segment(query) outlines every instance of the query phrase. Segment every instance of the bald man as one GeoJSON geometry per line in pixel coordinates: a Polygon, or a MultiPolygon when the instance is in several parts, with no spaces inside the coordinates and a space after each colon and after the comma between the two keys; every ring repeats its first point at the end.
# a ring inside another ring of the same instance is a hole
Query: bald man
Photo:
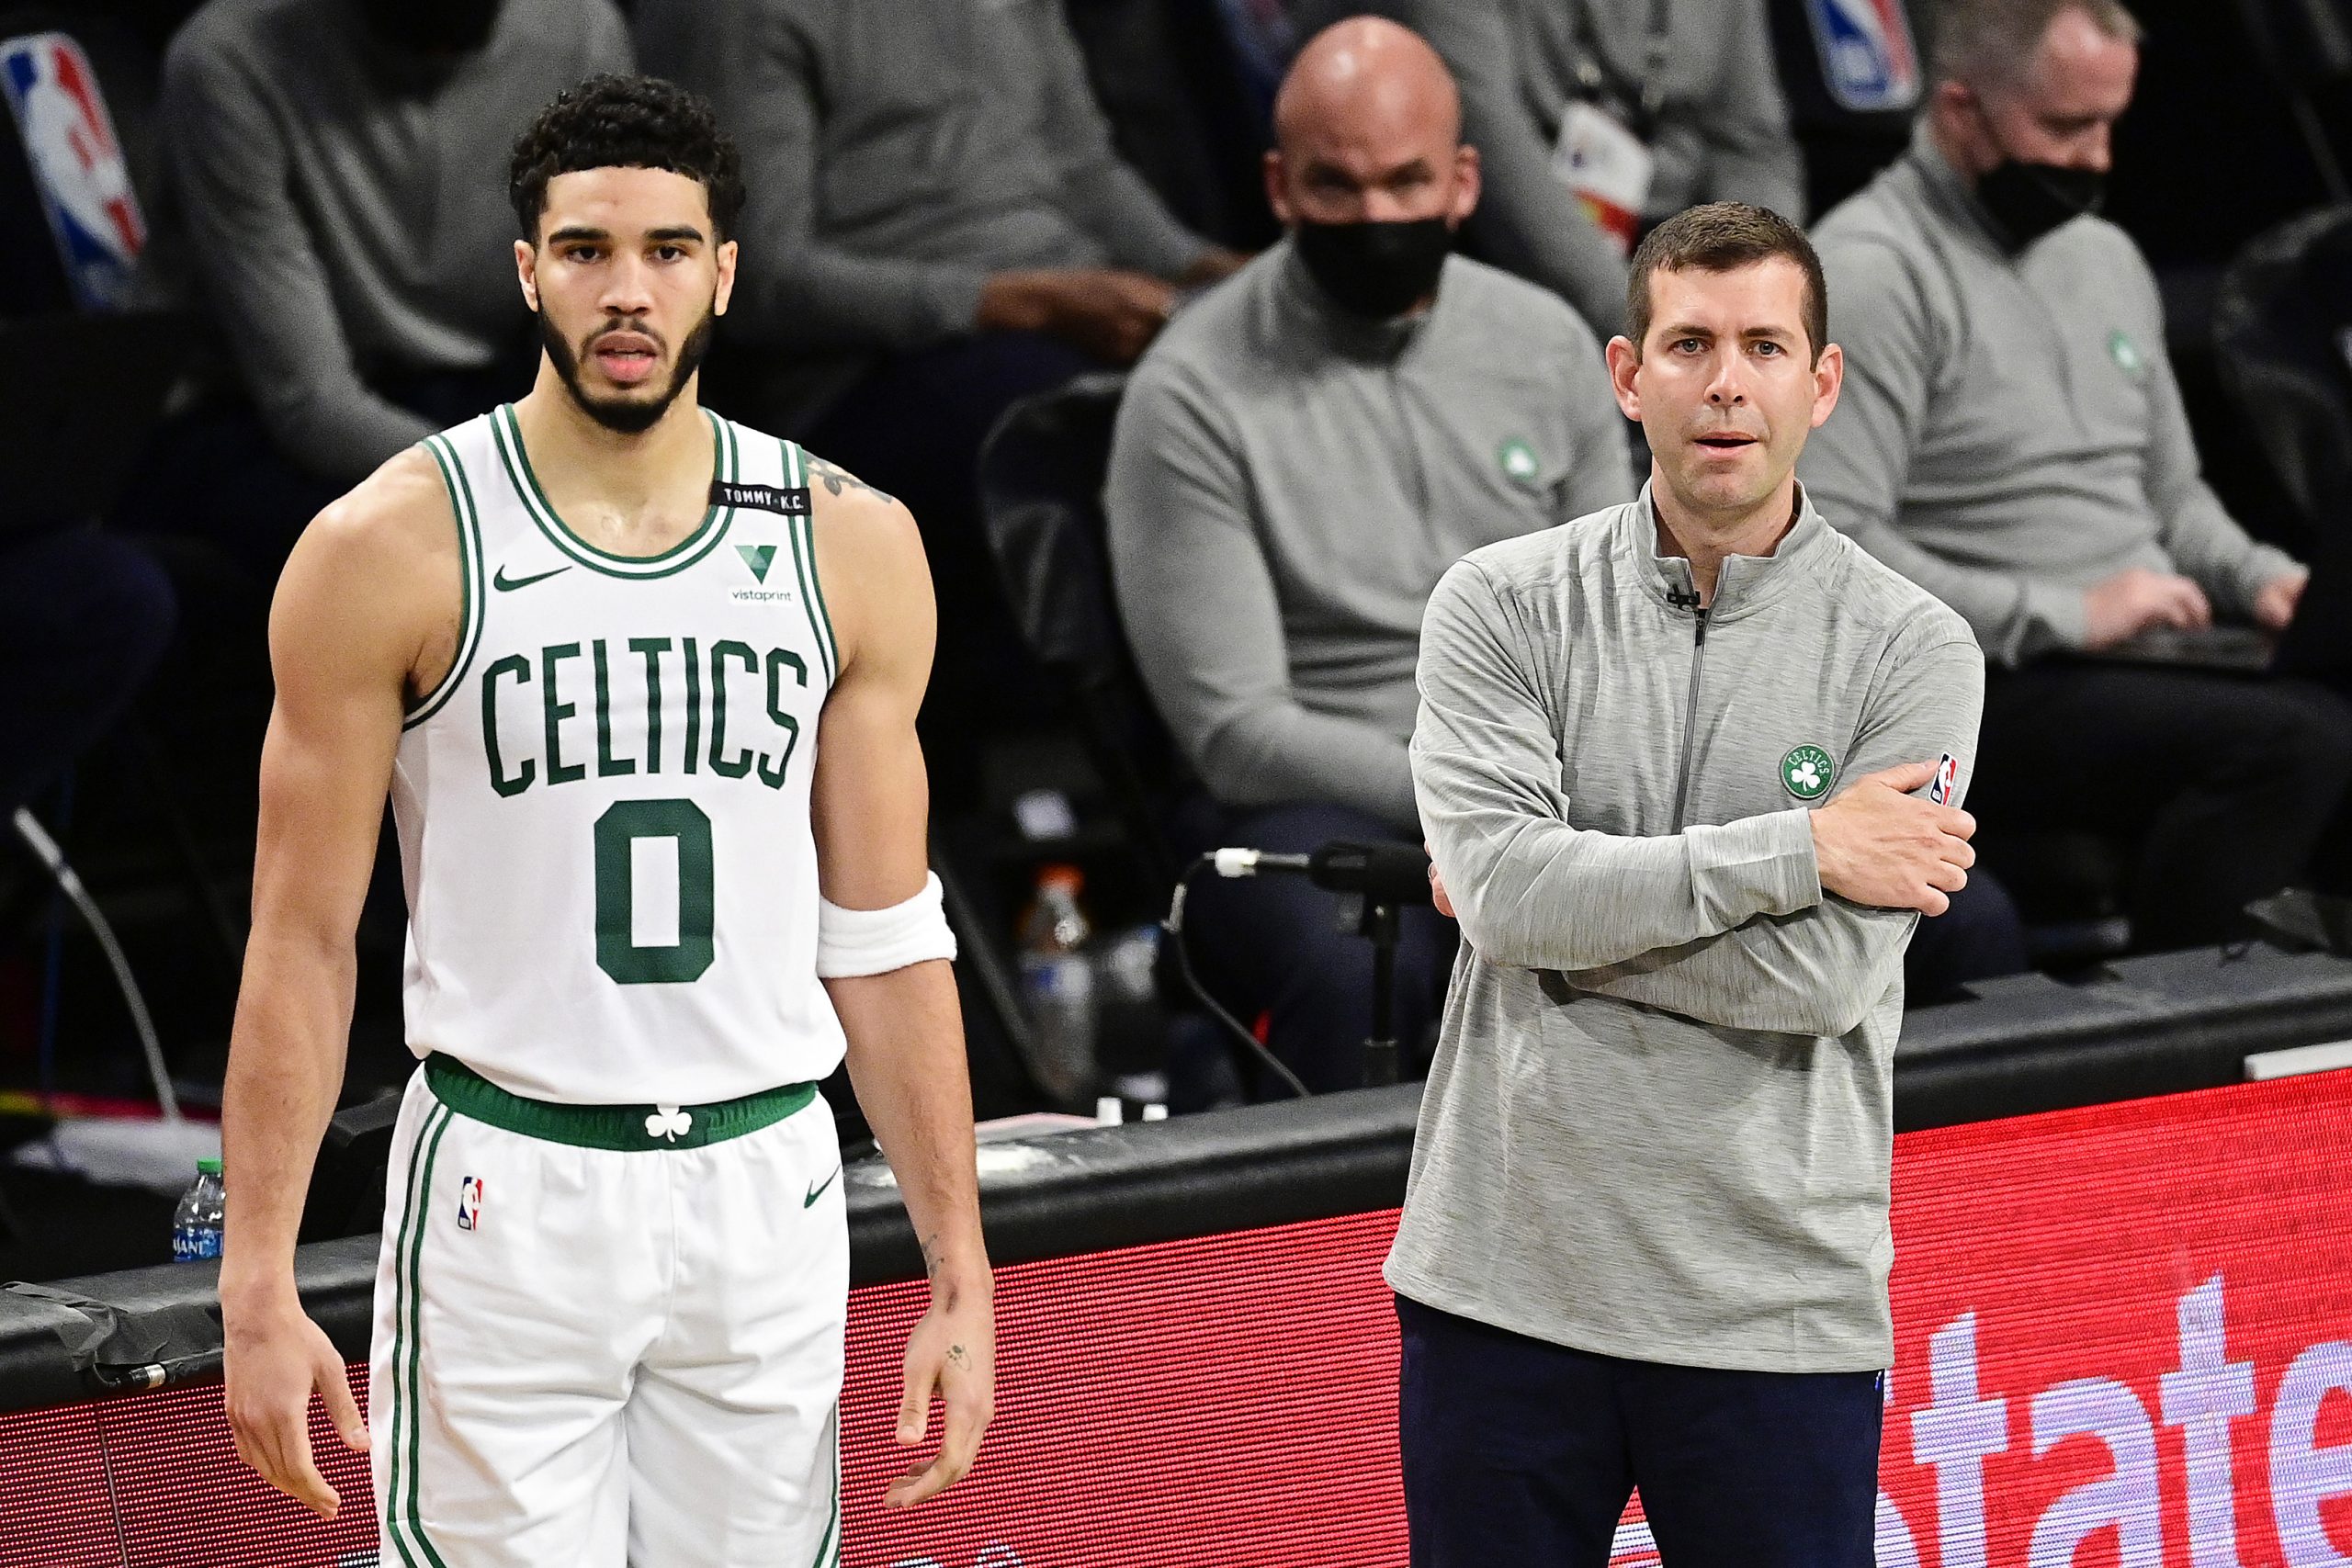
{"type": "MultiPolygon", "coordinates": [[[[1390,22],[1356,17],[1310,40],[1281,90],[1265,186],[1288,236],[1172,322],[1136,368],[1119,417],[1106,498],[1118,598],[1144,678],[1205,790],[1178,827],[1184,839],[1302,852],[1334,838],[1420,840],[1408,755],[1423,606],[1442,573],[1472,547],[1562,524],[1633,494],[1625,433],[1596,337],[1555,295],[1448,252],[1479,197],[1479,157],[1460,140],[1460,103],[1448,69],[1419,37],[1390,22]]],[[[1371,1007],[1370,945],[1336,929],[1329,896],[1302,886],[1258,880],[1200,888],[1193,928],[1216,987],[1243,1018],[1271,1015],[1271,1045],[1317,1090],[1359,1084],[1371,1007]]],[[[1398,967],[1397,1031],[1410,1051],[1434,1016],[1453,942],[1450,927],[1429,910],[1408,911],[1398,967]]]]}

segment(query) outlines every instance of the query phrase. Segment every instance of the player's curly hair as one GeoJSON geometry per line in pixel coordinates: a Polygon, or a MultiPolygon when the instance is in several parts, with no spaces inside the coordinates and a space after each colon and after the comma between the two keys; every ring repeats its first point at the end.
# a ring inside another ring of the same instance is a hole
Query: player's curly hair
{"type": "Polygon", "coordinates": [[[549,181],[559,174],[610,167],[666,169],[704,184],[717,240],[732,235],[744,196],[739,152],[705,98],[669,81],[652,76],[599,73],[561,93],[539,113],[515,143],[510,169],[510,197],[525,239],[536,243],[549,181]]]}

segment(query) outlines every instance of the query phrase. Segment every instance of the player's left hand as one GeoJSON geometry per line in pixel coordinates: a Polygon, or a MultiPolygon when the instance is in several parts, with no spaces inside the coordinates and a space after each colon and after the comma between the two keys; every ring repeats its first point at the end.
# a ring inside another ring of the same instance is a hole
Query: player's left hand
{"type": "MultiPolygon", "coordinates": [[[[1456,918],[1456,912],[1433,858],[1428,873],[1434,907],[1440,914],[1449,919],[1456,918]]],[[[1425,853],[1433,854],[1433,851],[1426,840],[1423,846],[1425,853]]]]}
{"type": "Polygon", "coordinates": [[[897,1508],[911,1507],[954,1485],[970,1468],[993,1414],[995,1349],[991,1284],[984,1273],[977,1282],[957,1286],[935,1281],[932,1305],[910,1336],[904,1360],[902,1397],[895,1438],[901,1448],[920,1445],[929,1434],[934,1393],[946,1405],[941,1448],[928,1464],[915,1466],[890,1483],[885,1504],[897,1508]]]}
{"type": "Polygon", "coordinates": [[[2271,631],[2283,631],[2293,619],[2309,573],[2298,570],[2282,574],[2264,583],[2255,597],[2253,607],[2255,617],[2259,626],[2271,631]]]}

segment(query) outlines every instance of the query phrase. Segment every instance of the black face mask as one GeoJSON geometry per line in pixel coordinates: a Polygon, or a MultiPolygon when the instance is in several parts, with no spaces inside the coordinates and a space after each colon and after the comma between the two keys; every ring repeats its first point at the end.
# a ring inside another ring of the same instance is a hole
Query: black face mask
{"type": "Polygon", "coordinates": [[[2105,190],[2104,175],[2093,170],[2025,162],[2011,159],[2001,164],[1980,178],[1975,191],[1979,200],[2016,252],[2022,252],[2045,235],[2075,218],[2098,212],[2103,204],[2105,190]]]}
{"type": "Polygon", "coordinates": [[[1296,249],[1310,276],[1337,304],[1354,315],[1384,321],[1403,314],[1434,289],[1452,243],[1452,231],[1443,217],[1414,220],[1336,223],[1299,222],[1296,231],[1296,249]]]}

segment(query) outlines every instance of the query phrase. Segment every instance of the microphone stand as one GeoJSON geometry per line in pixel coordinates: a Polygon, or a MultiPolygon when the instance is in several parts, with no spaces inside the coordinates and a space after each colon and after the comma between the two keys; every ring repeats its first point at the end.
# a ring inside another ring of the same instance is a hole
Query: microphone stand
{"type": "MultiPolygon", "coordinates": [[[[1399,1081],[1401,1052],[1395,1027],[1396,958],[1401,937],[1401,909],[1408,903],[1429,902],[1427,856],[1408,846],[1332,840],[1306,854],[1229,848],[1206,852],[1180,878],[1167,927],[1182,960],[1182,920],[1184,886],[1193,873],[1212,866],[1226,878],[1278,873],[1305,876],[1318,886],[1359,899],[1352,930],[1373,944],[1371,1031],[1363,1044],[1361,1081],[1364,1087],[1385,1087],[1399,1081]]],[[[1183,967],[1187,983],[1261,1061],[1274,1060],[1255,1038],[1226,1017],[1192,974],[1188,962],[1183,967]]],[[[1284,1071],[1284,1080],[1304,1095],[1303,1086],[1284,1071]]]]}

